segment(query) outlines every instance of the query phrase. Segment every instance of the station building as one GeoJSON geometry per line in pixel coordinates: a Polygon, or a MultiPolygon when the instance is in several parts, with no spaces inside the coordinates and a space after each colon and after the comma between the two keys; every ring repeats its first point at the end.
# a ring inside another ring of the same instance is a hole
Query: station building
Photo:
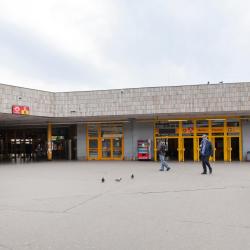
{"type": "Polygon", "coordinates": [[[183,161],[199,161],[199,146],[202,134],[207,134],[214,146],[213,161],[238,161],[247,160],[250,152],[250,83],[246,82],[239,83],[227,83],[175,86],[169,86],[88,91],[62,92],[50,92],[0,84],[0,161],[20,161],[37,160],[56,160],[64,159],[73,160],[136,160],[138,156],[138,140],[147,140],[151,143],[152,160],[157,160],[157,146],[160,141],[164,141],[168,146],[168,156],[170,160],[183,161]]]}

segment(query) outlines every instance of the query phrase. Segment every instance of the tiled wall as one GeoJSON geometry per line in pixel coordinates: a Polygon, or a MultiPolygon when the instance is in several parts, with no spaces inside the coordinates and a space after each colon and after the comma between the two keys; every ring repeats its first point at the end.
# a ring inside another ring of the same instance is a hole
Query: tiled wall
{"type": "Polygon", "coordinates": [[[42,116],[47,116],[51,117],[55,116],[54,102],[55,98],[55,93],[52,93],[43,91],[24,88],[17,87],[13,86],[5,85],[0,84],[0,113],[12,113],[12,105],[25,105],[30,107],[30,113],[31,115],[42,116]]]}
{"type": "Polygon", "coordinates": [[[250,83],[225,83],[221,84],[212,84],[177,86],[126,89],[97,91],[68,92],[62,93],[54,93],[17,87],[5,85],[0,85],[0,113],[11,113],[11,105],[17,104],[30,106],[32,115],[54,117],[87,116],[101,116],[124,115],[151,114],[161,114],[192,113],[201,112],[205,113],[212,112],[223,112],[250,111],[250,83]]]}

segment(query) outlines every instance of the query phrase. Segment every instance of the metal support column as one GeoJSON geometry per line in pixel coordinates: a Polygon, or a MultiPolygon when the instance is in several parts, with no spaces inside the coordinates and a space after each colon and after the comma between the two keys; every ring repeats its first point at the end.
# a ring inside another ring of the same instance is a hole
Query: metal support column
{"type": "Polygon", "coordinates": [[[49,123],[48,125],[47,138],[47,158],[48,160],[52,160],[52,124],[49,123]]]}

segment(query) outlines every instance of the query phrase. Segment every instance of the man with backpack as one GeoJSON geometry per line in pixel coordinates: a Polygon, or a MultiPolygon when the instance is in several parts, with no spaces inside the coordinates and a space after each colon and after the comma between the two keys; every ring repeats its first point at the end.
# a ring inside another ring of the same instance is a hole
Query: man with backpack
{"type": "Polygon", "coordinates": [[[212,175],[212,168],[209,162],[209,157],[213,155],[213,150],[212,143],[208,140],[207,135],[203,135],[200,147],[200,156],[202,163],[203,168],[203,172],[200,174],[207,174],[207,166],[209,170],[210,175],[211,173],[212,175]]]}

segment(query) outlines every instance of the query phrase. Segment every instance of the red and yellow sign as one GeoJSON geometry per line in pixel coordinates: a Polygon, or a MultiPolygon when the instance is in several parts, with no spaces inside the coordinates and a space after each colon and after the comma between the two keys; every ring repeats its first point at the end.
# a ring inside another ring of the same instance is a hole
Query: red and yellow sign
{"type": "Polygon", "coordinates": [[[189,127],[191,128],[182,128],[182,133],[185,134],[192,134],[194,132],[193,128],[189,127]]]}
{"type": "MultiPolygon", "coordinates": [[[[209,132],[209,128],[207,127],[198,127],[196,130],[197,134],[208,134],[209,132]]],[[[226,127],[226,132],[229,133],[239,133],[240,131],[240,127],[226,127]]],[[[211,129],[212,133],[224,133],[224,127],[212,127],[211,129]]],[[[194,132],[193,128],[182,128],[182,134],[192,134],[194,132]]],[[[180,130],[178,129],[180,128],[176,128],[176,133],[178,134],[180,130]]]]}
{"type": "MultiPolygon", "coordinates": [[[[188,127],[186,128],[182,128],[182,133],[185,134],[193,134],[194,133],[194,129],[192,127],[188,127]]],[[[178,134],[180,130],[179,128],[176,128],[176,133],[178,134]]]]}
{"type": "Polygon", "coordinates": [[[30,113],[29,107],[27,106],[23,106],[13,105],[12,108],[12,114],[21,115],[29,115],[30,113]]]}

